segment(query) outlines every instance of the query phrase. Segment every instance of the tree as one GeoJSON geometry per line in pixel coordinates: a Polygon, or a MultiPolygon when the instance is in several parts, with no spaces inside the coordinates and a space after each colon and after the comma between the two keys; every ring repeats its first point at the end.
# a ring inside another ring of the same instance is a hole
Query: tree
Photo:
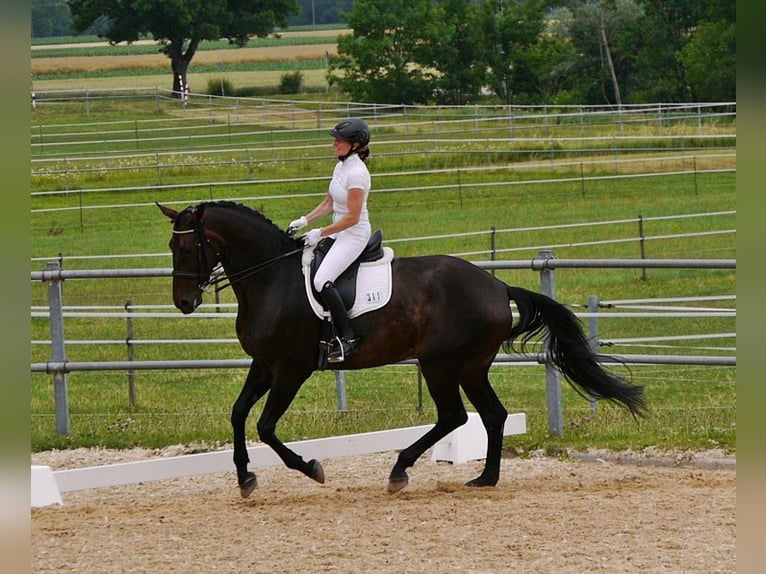
{"type": "Polygon", "coordinates": [[[351,10],[353,6],[354,0],[298,0],[299,10],[297,15],[289,18],[289,26],[300,25],[314,25],[337,24],[343,22],[342,14],[351,10]]]}
{"type": "Polygon", "coordinates": [[[642,11],[634,0],[617,0],[597,3],[583,2],[573,6],[572,20],[567,26],[569,38],[577,55],[570,70],[572,82],[576,87],[579,101],[583,103],[621,103],[627,101],[640,101],[641,97],[634,90],[648,84],[652,87],[657,86],[637,77],[645,52],[653,50],[652,31],[643,29],[641,25],[644,20],[642,11]]]}
{"type": "Polygon", "coordinates": [[[179,95],[186,84],[187,70],[202,40],[226,39],[240,47],[246,45],[250,36],[264,37],[273,32],[276,26],[286,26],[288,17],[297,12],[297,0],[68,0],[74,27],[78,32],[82,32],[98,19],[105,19],[107,23],[103,36],[113,43],[126,42],[130,43],[148,35],[158,42],[161,52],[170,59],[173,76],[173,93],[179,95]]]}
{"type": "Polygon", "coordinates": [[[433,68],[434,54],[445,35],[444,13],[439,4],[430,0],[357,0],[352,11],[347,16],[347,24],[354,32],[338,37],[338,55],[330,60],[329,79],[354,99],[384,103],[407,104],[429,101],[437,87],[437,71],[433,68]]]}
{"type": "Polygon", "coordinates": [[[543,0],[529,0],[522,2],[515,0],[488,0],[480,6],[481,15],[480,28],[484,52],[489,68],[490,81],[497,96],[509,104],[529,96],[537,91],[537,71],[534,66],[536,47],[545,28],[544,12],[545,6],[543,0]]]}
{"type": "Polygon", "coordinates": [[[634,86],[637,98],[646,101],[688,101],[692,98],[685,76],[685,69],[678,57],[693,34],[701,17],[703,4],[700,0],[637,0],[646,13],[641,25],[647,39],[637,54],[637,68],[634,75],[634,86]]]}
{"type": "Polygon", "coordinates": [[[735,23],[722,20],[711,22],[700,22],[693,36],[680,53],[679,58],[686,68],[686,78],[694,99],[704,101],[736,101],[736,40],[735,23]]]}
{"type": "Polygon", "coordinates": [[[619,86],[609,45],[606,31],[603,0],[599,0],[599,34],[601,39],[603,51],[612,82],[613,90],[617,106],[621,106],[622,102],[619,86]]]}
{"type": "Polygon", "coordinates": [[[434,98],[439,104],[463,104],[473,102],[480,96],[482,87],[486,84],[487,66],[485,55],[482,49],[478,5],[468,0],[440,0],[444,13],[443,31],[439,42],[433,51],[433,67],[437,72],[437,84],[434,98]]]}
{"type": "Polygon", "coordinates": [[[31,0],[30,4],[31,14],[31,38],[62,36],[70,35],[72,31],[72,20],[69,9],[65,0],[31,0]]]}

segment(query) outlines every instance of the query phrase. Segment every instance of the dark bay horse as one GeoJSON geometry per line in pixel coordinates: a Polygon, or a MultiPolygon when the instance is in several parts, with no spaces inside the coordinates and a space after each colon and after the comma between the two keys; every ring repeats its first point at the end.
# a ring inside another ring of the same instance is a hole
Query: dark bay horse
{"type": "MultiPolygon", "coordinates": [[[[547,337],[549,358],[577,390],[590,396],[624,405],[634,416],[642,416],[646,409],[642,387],[630,384],[602,368],[590,349],[578,318],[565,306],[544,295],[508,285],[468,261],[445,255],[394,258],[392,265],[393,288],[390,301],[384,308],[353,318],[353,328],[362,341],[356,353],[332,367],[346,370],[363,369],[417,358],[438,414],[434,427],[399,454],[389,478],[388,490],[393,493],[408,485],[407,469],[430,447],[468,420],[460,392],[461,388],[482,419],[488,438],[485,466],[480,475],[466,484],[473,486],[494,486],[498,482],[506,411],[489,383],[488,371],[501,346],[509,347],[518,337],[522,349],[533,336],[547,337]],[[520,317],[513,321],[510,302],[515,302],[520,317]]],[[[244,424],[254,404],[269,392],[257,426],[259,437],[279,455],[286,465],[323,484],[325,474],[318,460],[306,461],[277,438],[276,426],[302,385],[317,368],[321,323],[308,305],[300,263],[303,241],[292,237],[255,210],[233,202],[203,202],[179,211],[157,204],[174,225],[170,245],[173,261],[172,295],[175,306],[186,315],[193,312],[202,301],[203,289],[210,284],[212,271],[220,261],[238,301],[236,332],[243,349],[252,359],[251,367],[231,413],[235,464],[241,496],[247,497],[257,485],[256,475],[249,471],[244,424]]]]}

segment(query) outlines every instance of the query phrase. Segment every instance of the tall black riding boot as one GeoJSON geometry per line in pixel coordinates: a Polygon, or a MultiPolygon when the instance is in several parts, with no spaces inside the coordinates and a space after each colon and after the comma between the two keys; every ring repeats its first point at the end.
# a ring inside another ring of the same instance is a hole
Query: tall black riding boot
{"type": "Polygon", "coordinates": [[[333,363],[341,362],[356,350],[359,340],[352,329],[350,323],[345,306],[340,295],[332,282],[328,281],[324,285],[320,295],[324,304],[330,312],[337,336],[330,348],[328,354],[328,362],[333,363]]]}

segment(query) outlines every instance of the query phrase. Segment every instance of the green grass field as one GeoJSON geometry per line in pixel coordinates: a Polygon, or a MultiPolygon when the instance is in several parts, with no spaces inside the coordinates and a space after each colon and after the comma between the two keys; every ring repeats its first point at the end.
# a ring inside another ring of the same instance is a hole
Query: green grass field
{"type": "MultiPolygon", "coordinates": [[[[507,120],[475,119],[473,110],[412,109],[407,117],[375,118],[371,163],[374,190],[369,203],[374,226],[380,227],[398,255],[482,252],[467,258],[486,261],[493,227],[500,259],[528,259],[547,247],[559,258],[639,258],[637,217],[643,216],[648,258],[736,258],[736,197],[735,120],[720,119],[700,124],[695,118],[629,125],[588,117],[587,123],[520,118],[509,133],[507,120]]],[[[235,199],[260,210],[281,226],[313,207],[324,192],[333,162],[327,128],[344,107],[336,101],[296,100],[280,107],[239,108],[240,121],[232,121],[233,109],[213,108],[203,101],[182,111],[176,101],[104,99],[37,106],[32,115],[32,236],[33,270],[60,256],[65,268],[168,267],[169,226],[153,201],[182,206],[206,199],[235,199]]],[[[564,390],[564,436],[548,435],[543,367],[494,367],[490,377],[509,412],[527,412],[529,433],[506,441],[516,451],[599,448],[736,449],[736,369],[730,366],[635,366],[621,372],[646,387],[651,416],[640,423],[615,407],[600,404],[596,415],[568,386],[564,390]]],[[[136,372],[137,404],[129,403],[126,372],[79,372],[68,375],[72,434],[56,435],[51,376],[31,375],[32,450],[81,446],[156,447],[179,443],[203,448],[230,441],[229,411],[243,381],[244,369],[136,372]]],[[[284,441],[433,422],[434,410],[427,395],[420,406],[418,376],[414,366],[393,366],[347,374],[348,412],[337,412],[333,373],[315,373],[304,386],[277,430],[284,441]]],[[[733,270],[647,270],[565,270],[556,271],[557,300],[582,306],[590,294],[609,299],[734,295],[737,275],[733,270]]],[[[170,279],[68,280],[63,287],[66,306],[170,305],[170,279]]],[[[125,360],[126,345],[102,342],[125,340],[124,319],[67,318],[65,328],[67,340],[99,340],[102,344],[68,344],[67,358],[74,361],[125,360]]],[[[736,331],[734,318],[601,320],[601,338],[627,338],[736,331]]],[[[136,339],[234,338],[232,318],[175,320],[135,319],[136,339]]],[[[135,345],[136,359],[244,358],[238,344],[194,344],[135,345]]],[[[671,342],[639,349],[629,346],[604,352],[721,354],[720,348],[734,346],[733,339],[671,342]]],[[[498,271],[497,275],[509,283],[539,289],[539,277],[531,271],[498,271]]],[[[32,284],[32,306],[47,306],[46,285],[32,284]]],[[[48,321],[32,318],[33,340],[48,339],[48,321]]],[[[46,345],[32,345],[32,362],[49,360],[46,345]]],[[[260,403],[249,418],[249,438],[254,439],[260,403]]],[[[223,291],[221,303],[233,303],[231,292],[223,291]]],[[[735,308],[734,300],[714,306],[735,308]]]]}

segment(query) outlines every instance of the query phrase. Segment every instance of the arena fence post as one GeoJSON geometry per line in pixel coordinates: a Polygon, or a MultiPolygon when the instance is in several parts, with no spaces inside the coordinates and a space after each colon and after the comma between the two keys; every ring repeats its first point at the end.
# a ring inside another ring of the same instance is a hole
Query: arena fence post
{"type": "MultiPolygon", "coordinates": [[[[549,433],[553,436],[563,436],[563,411],[562,407],[560,374],[557,367],[550,360],[546,360],[546,395],[548,414],[548,421],[549,433]]],[[[539,264],[541,292],[555,300],[555,278],[553,270],[545,263],[554,257],[552,251],[541,251],[535,259],[539,264]]],[[[546,357],[549,352],[549,342],[547,338],[544,343],[546,357]]]]}
{"type": "MultiPolygon", "coordinates": [[[[599,311],[599,298],[595,295],[589,295],[587,302],[587,309],[590,314],[588,318],[588,339],[589,345],[594,354],[598,354],[599,350],[598,321],[598,317],[594,315],[599,311]]],[[[590,396],[588,397],[591,416],[595,416],[597,409],[597,401],[594,397],[590,396]]]]}
{"type": "MultiPolygon", "coordinates": [[[[134,330],[134,321],[130,314],[132,311],[133,302],[129,298],[124,307],[128,315],[126,319],[126,325],[127,331],[126,335],[127,355],[127,359],[130,363],[135,360],[135,346],[133,342],[135,337],[134,330]]],[[[133,407],[135,407],[136,401],[135,370],[131,369],[128,372],[128,392],[129,404],[133,407]]]]}
{"type": "Polygon", "coordinates": [[[337,408],[338,412],[347,412],[347,403],[345,381],[345,375],[344,371],[338,370],[335,373],[336,390],[337,408]]]}
{"type": "MultiPolygon", "coordinates": [[[[51,343],[51,355],[54,363],[63,364],[66,360],[63,317],[62,288],[59,263],[51,262],[46,265],[48,292],[51,343]]],[[[68,404],[67,375],[65,369],[54,371],[53,378],[56,424],[57,434],[69,434],[70,426],[68,404]]]]}

